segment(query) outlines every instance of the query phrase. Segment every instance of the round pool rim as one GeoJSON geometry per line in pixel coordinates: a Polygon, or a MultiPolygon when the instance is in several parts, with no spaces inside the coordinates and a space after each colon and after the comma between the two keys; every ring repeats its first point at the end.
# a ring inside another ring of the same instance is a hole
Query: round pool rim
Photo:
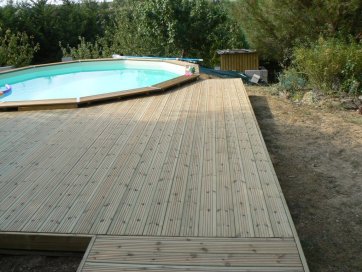
{"type": "Polygon", "coordinates": [[[20,111],[27,110],[58,109],[76,108],[81,106],[97,104],[103,102],[122,99],[133,96],[142,95],[161,92],[194,80],[198,78],[199,74],[199,66],[196,64],[178,60],[172,60],[136,58],[124,58],[120,59],[109,58],[105,59],[90,59],[61,62],[29,66],[3,71],[0,72],[0,74],[5,74],[17,71],[22,71],[35,68],[42,67],[65,65],[72,63],[88,62],[121,61],[132,61],[136,62],[140,61],[147,62],[165,62],[171,64],[185,67],[185,71],[187,66],[194,67],[196,72],[192,75],[182,75],[177,77],[151,86],[108,93],[96,95],[79,97],[78,98],[56,99],[37,100],[6,102],[0,102],[0,110],[6,111],[7,110],[16,110],[20,111]]]}

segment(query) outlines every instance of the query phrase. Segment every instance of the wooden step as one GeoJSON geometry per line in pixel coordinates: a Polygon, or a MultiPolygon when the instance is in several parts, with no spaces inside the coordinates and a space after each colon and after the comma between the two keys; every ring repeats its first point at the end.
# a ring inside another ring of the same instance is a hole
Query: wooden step
{"type": "Polygon", "coordinates": [[[125,237],[119,236],[97,236],[87,255],[81,271],[87,272],[100,271],[221,271],[304,271],[299,255],[296,244],[293,238],[202,238],[194,237],[190,238],[180,237],[135,237],[129,236],[125,237]]]}

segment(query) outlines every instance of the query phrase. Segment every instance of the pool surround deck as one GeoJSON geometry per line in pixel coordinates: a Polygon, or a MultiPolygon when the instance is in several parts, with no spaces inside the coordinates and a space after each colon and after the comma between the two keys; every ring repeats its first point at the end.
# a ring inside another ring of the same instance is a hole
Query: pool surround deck
{"type": "Polygon", "coordinates": [[[89,243],[79,271],[257,271],[261,272],[274,271],[309,271],[296,231],[245,89],[240,79],[229,80],[204,80],[152,96],[143,96],[116,102],[75,109],[23,112],[0,112],[0,188],[0,245],[12,248],[31,244],[30,249],[47,247],[52,250],[67,248],[66,237],[79,238],[89,243]]]}

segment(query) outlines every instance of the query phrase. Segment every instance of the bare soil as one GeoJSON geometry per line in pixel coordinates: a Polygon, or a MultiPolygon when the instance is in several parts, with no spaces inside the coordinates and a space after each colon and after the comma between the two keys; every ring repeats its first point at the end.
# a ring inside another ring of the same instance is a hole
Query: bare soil
{"type": "Polygon", "coordinates": [[[0,255],[0,272],[69,272],[76,271],[81,261],[82,256],[51,256],[37,255],[33,254],[31,255],[0,255]]]}
{"type": "Polygon", "coordinates": [[[362,116],[354,111],[343,111],[303,105],[297,105],[286,99],[271,95],[269,87],[257,87],[247,86],[247,90],[266,144],[299,235],[305,255],[311,271],[362,272],[362,120],[362,116]]]}

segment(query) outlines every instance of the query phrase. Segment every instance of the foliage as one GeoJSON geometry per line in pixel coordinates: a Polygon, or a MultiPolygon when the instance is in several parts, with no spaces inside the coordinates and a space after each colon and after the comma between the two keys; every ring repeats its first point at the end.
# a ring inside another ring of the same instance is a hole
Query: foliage
{"type": "Polygon", "coordinates": [[[252,47],[256,48],[267,59],[281,62],[293,52],[292,48],[297,45],[308,41],[312,42],[317,40],[321,36],[326,37],[330,37],[350,35],[356,37],[362,33],[362,21],[360,17],[362,13],[362,1],[358,0],[302,0],[240,0],[231,6],[234,17],[240,20],[250,42],[252,47]]]}
{"type": "Polygon", "coordinates": [[[231,20],[222,4],[203,0],[150,0],[148,1],[133,1],[128,5],[124,5],[117,10],[117,14],[114,21],[114,25],[109,30],[106,35],[111,42],[113,50],[116,52],[128,55],[178,56],[185,56],[197,58],[204,58],[207,64],[212,64],[215,60],[216,49],[235,47],[245,47],[246,43],[243,33],[239,25],[235,21],[231,20]]]}
{"type": "Polygon", "coordinates": [[[20,2],[16,4],[9,2],[4,6],[0,6],[0,25],[2,24],[5,29],[10,29],[14,32],[25,32],[29,36],[33,36],[35,41],[39,43],[40,49],[35,56],[35,62],[40,63],[54,61],[59,61],[61,54],[59,46],[59,42],[73,46],[77,45],[79,36],[85,37],[89,41],[94,43],[96,36],[102,36],[109,21],[111,10],[108,3],[99,3],[94,0],[74,1],[76,0],[63,0],[62,5],[57,5],[51,4],[50,0],[33,0],[20,2]]]}
{"type": "Polygon", "coordinates": [[[30,64],[33,58],[35,52],[39,51],[39,44],[34,45],[31,38],[25,33],[12,33],[11,30],[6,30],[3,34],[0,27],[0,66],[11,65],[18,67],[25,66],[30,64]]]}
{"type": "Polygon", "coordinates": [[[332,38],[328,39],[320,38],[319,40],[308,47],[298,47],[294,50],[293,59],[293,64],[299,71],[303,71],[308,77],[309,83],[313,86],[327,93],[338,93],[342,92],[350,94],[362,94],[362,43],[358,43],[353,41],[347,42],[337,38],[332,38]]]}
{"type": "Polygon", "coordinates": [[[71,47],[68,45],[65,47],[62,46],[61,41],[59,44],[60,47],[62,52],[63,57],[71,57],[74,59],[93,59],[110,57],[111,55],[109,48],[106,44],[104,44],[105,40],[103,39],[99,39],[94,42],[95,43],[87,42],[84,37],[79,37],[79,42],[77,46],[75,47],[71,47]]]}
{"type": "Polygon", "coordinates": [[[281,90],[285,90],[291,93],[295,93],[302,90],[306,88],[307,82],[306,77],[303,73],[299,72],[294,68],[288,68],[290,69],[285,69],[279,76],[279,87],[281,90]]]}
{"type": "Polygon", "coordinates": [[[246,40],[239,24],[231,19],[223,3],[216,3],[206,0],[116,0],[111,3],[92,0],[65,0],[59,5],[52,4],[51,0],[32,0],[28,1],[16,2],[9,1],[6,5],[0,6],[0,25],[15,32],[24,32],[29,36],[33,36],[35,41],[39,43],[41,49],[36,52],[34,62],[39,63],[54,61],[58,61],[63,53],[59,46],[59,42],[66,47],[67,54],[73,54],[78,57],[93,56],[105,56],[105,50],[108,57],[111,52],[133,55],[174,56],[184,56],[204,58],[208,64],[216,62],[216,49],[248,46],[246,40]],[[77,37],[85,38],[80,41],[77,37]]]}

